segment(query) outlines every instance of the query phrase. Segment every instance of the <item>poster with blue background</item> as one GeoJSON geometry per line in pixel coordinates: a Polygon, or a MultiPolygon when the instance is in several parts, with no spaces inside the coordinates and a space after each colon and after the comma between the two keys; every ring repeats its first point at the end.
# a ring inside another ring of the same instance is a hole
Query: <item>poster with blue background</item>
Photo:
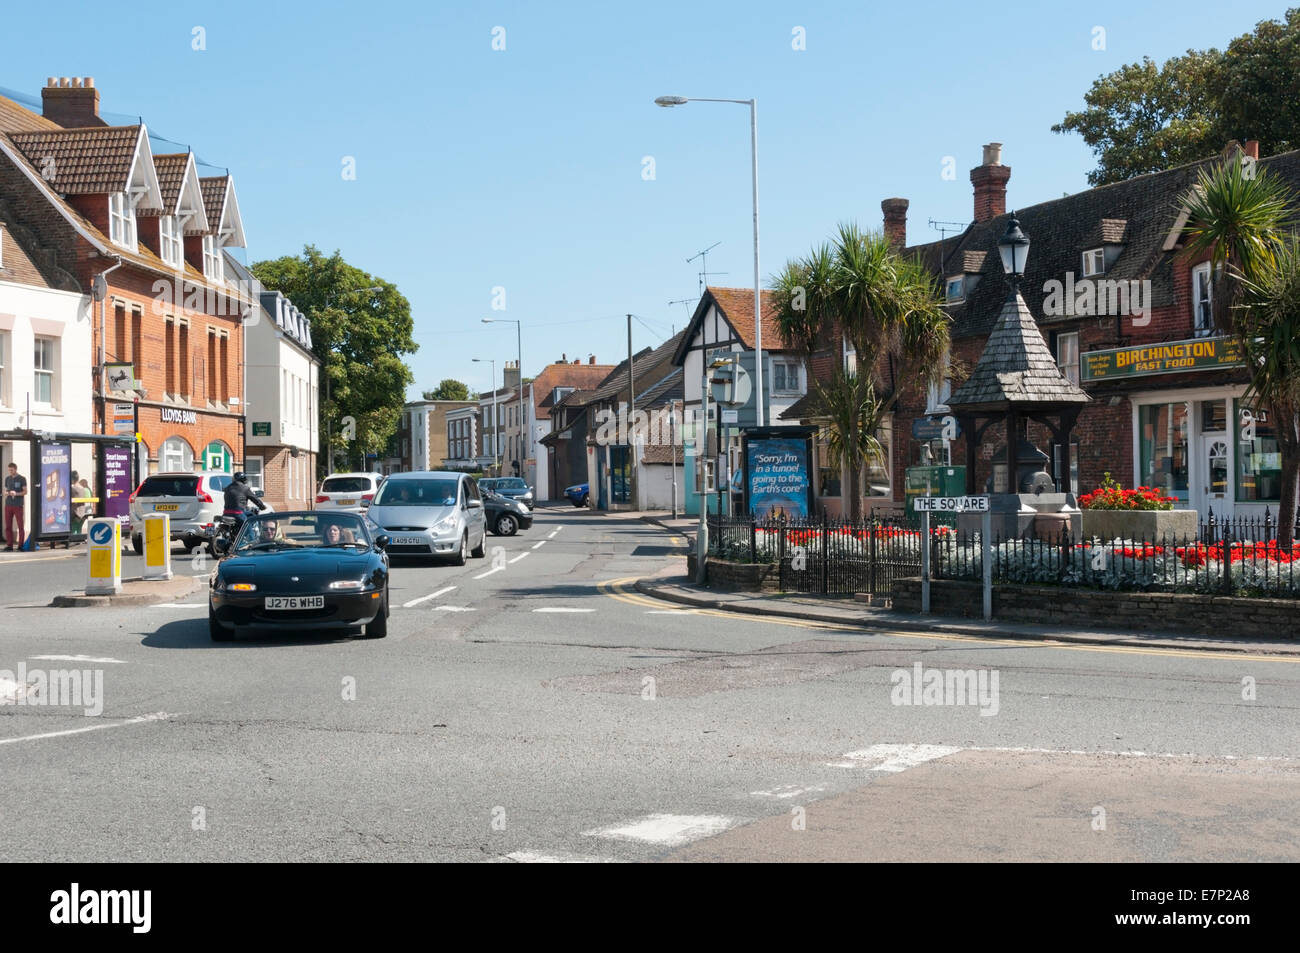
{"type": "Polygon", "coordinates": [[[810,488],[808,439],[802,437],[788,438],[761,437],[752,435],[748,437],[746,453],[746,471],[748,479],[748,504],[750,512],[760,519],[772,517],[803,518],[809,516],[809,494],[810,488]]]}

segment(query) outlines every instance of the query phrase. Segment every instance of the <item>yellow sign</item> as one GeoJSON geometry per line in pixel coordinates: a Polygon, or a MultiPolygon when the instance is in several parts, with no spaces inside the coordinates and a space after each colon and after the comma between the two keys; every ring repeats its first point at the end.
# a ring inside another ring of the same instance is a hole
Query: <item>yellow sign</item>
{"type": "Polygon", "coordinates": [[[1217,337],[1143,345],[1120,349],[1086,352],[1081,355],[1082,381],[1089,381],[1138,376],[1208,370],[1243,365],[1239,343],[1233,338],[1217,337]]]}

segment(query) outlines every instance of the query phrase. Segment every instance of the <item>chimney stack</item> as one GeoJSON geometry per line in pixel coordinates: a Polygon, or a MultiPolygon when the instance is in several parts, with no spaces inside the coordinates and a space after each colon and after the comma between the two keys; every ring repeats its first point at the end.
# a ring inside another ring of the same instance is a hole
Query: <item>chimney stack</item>
{"type": "Polygon", "coordinates": [[[42,89],[42,115],[64,128],[72,128],[108,125],[98,116],[99,94],[92,77],[77,78],[59,77],[47,77],[47,87],[42,89]]]}
{"type": "Polygon", "coordinates": [[[589,356],[589,361],[587,362],[591,365],[596,365],[596,357],[594,354],[589,356]]]}
{"type": "Polygon", "coordinates": [[[881,207],[884,214],[884,232],[893,250],[900,251],[906,247],[906,232],[907,212],[910,202],[904,198],[889,198],[881,201],[881,207]]]}
{"type": "Polygon", "coordinates": [[[1259,140],[1247,140],[1244,146],[1245,153],[1253,159],[1258,160],[1259,158],[1259,140]]]}
{"type": "Polygon", "coordinates": [[[983,148],[983,164],[970,172],[970,178],[974,187],[974,221],[979,224],[1005,214],[1006,210],[1006,185],[1011,173],[1010,167],[1001,164],[1001,143],[988,143],[983,148]]]}
{"type": "Polygon", "coordinates": [[[514,389],[518,388],[520,381],[520,375],[518,363],[506,361],[503,373],[503,385],[505,389],[514,389]]]}

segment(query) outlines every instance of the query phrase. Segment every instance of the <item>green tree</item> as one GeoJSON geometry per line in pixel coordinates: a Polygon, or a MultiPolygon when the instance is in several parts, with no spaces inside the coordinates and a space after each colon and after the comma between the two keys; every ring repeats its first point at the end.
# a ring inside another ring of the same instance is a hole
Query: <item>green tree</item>
{"type": "Polygon", "coordinates": [[[817,390],[817,415],[825,418],[832,455],[841,459],[847,471],[851,518],[861,516],[860,472],[863,461],[869,457],[883,410],[875,388],[874,376],[886,358],[895,358],[899,377],[890,383],[897,389],[939,380],[944,372],[943,359],[949,344],[949,322],[941,304],[936,280],[918,261],[901,257],[882,234],[862,232],[853,224],[842,224],[831,244],[814,248],[808,257],[790,262],[773,281],[779,326],[787,343],[803,351],[806,359],[828,345],[838,357],[841,333],[855,351],[856,369],[846,369],[837,358],[832,380],[817,390]]]}
{"type": "Polygon", "coordinates": [[[1158,66],[1147,57],[1096,79],[1085,97],[1086,109],[1070,112],[1051,129],[1057,133],[1079,133],[1098,159],[1098,166],[1087,177],[1092,186],[1102,185],[1208,158],[1218,153],[1230,139],[1259,139],[1262,154],[1269,155],[1300,147],[1300,9],[1290,9],[1283,20],[1260,21],[1253,32],[1234,38],[1225,50],[1189,51],[1158,66]]]}
{"type": "Polygon", "coordinates": [[[463,382],[453,379],[443,379],[435,390],[423,392],[423,400],[449,400],[460,401],[470,399],[470,392],[468,386],[463,382]]]}
{"type": "Polygon", "coordinates": [[[1213,276],[1212,307],[1216,327],[1235,338],[1244,356],[1250,381],[1246,397],[1268,413],[1278,440],[1282,475],[1278,536],[1284,546],[1292,543],[1297,477],[1300,473],[1300,436],[1297,432],[1297,390],[1300,386],[1300,325],[1295,256],[1296,238],[1286,232],[1293,223],[1294,196],[1278,178],[1234,158],[1201,171],[1196,185],[1181,199],[1188,216],[1183,232],[1185,257],[1199,258],[1208,254],[1213,276]]]}
{"type": "Polygon", "coordinates": [[[409,302],[394,285],[346,263],[337,251],[327,258],[313,245],[307,245],[302,254],[255,263],[250,270],[269,289],[282,291],[311,321],[312,349],[321,362],[321,382],[319,390],[320,429],[324,443],[331,444],[319,458],[319,470],[328,473],[339,456],[360,467],[368,453],[382,454],[396,428],[413,375],[401,357],[417,351],[409,302]]]}

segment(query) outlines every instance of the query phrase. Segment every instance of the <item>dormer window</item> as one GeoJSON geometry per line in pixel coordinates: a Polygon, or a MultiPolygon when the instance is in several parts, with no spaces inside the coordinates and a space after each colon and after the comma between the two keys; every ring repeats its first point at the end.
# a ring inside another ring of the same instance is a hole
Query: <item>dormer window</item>
{"type": "Polygon", "coordinates": [[[1082,258],[1082,273],[1084,277],[1090,277],[1100,275],[1105,272],[1105,262],[1104,249],[1096,248],[1084,252],[1082,258]]]}
{"type": "Polygon", "coordinates": [[[960,301],[964,299],[965,283],[965,276],[955,276],[947,279],[945,283],[945,301],[949,303],[960,301]]]}
{"type": "Polygon", "coordinates": [[[113,243],[133,251],[137,249],[136,225],[134,208],[127,193],[122,192],[109,195],[109,210],[110,238],[113,243]]]}
{"type": "Polygon", "coordinates": [[[221,260],[219,251],[216,246],[215,236],[207,235],[202,238],[203,264],[204,276],[210,279],[219,279],[221,275],[221,260]]]}
{"type": "Polygon", "coordinates": [[[175,217],[165,215],[160,218],[159,232],[160,236],[160,251],[161,257],[165,264],[179,268],[182,260],[182,239],[175,217]]]}

